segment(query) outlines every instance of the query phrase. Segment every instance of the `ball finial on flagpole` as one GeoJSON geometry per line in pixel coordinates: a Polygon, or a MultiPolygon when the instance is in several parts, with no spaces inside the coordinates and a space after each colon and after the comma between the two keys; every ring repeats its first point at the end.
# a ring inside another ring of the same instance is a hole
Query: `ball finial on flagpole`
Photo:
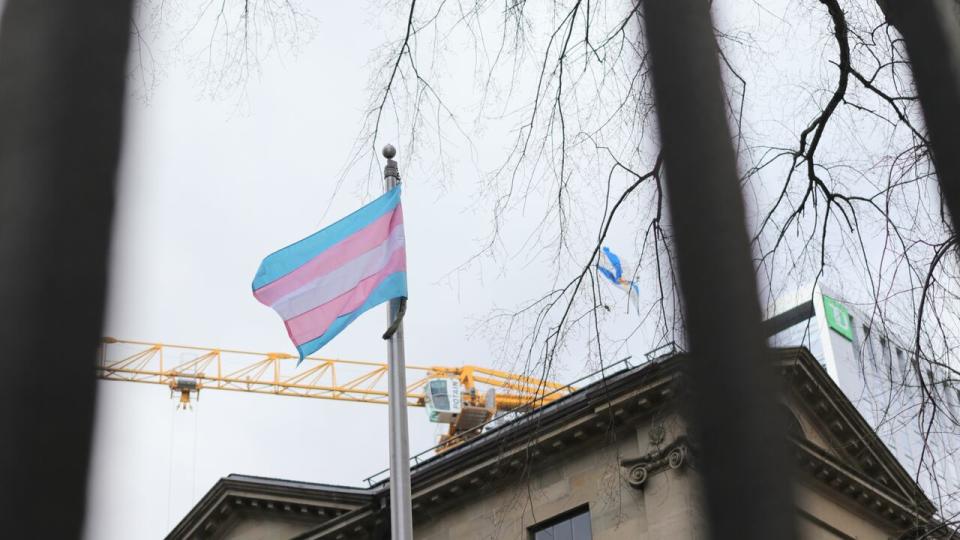
{"type": "Polygon", "coordinates": [[[383,147],[382,154],[388,160],[384,169],[385,188],[388,191],[400,184],[400,176],[397,162],[392,159],[396,154],[396,149],[392,144],[388,144],[383,147]]]}

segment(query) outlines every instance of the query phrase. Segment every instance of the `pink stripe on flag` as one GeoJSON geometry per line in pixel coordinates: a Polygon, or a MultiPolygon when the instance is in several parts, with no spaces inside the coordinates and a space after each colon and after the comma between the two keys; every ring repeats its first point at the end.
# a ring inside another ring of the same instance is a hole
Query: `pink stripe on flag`
{"type": "Polygon", "coordinates": [[[322,305],[286,321],[288,333],[295,344],[300,345],[316,338],[323,334],[336,318],[349,313],[359,308],[375,288],[388,276],[393,273],[405,271],[406,266],[405,249],[395,250],[386,265],[378,272],[360,281],[354,289],[322,305]]]}
{"type": "Polygon", "coordinates": [[[395,227],[389,238],[379,245],[299,289],[275,302],[272,307],[285,321],[328,302],[352,290],[361,280],[380,271],[387,263],[395,250],[404,249],[405,245],[402,227],[395,227]]]}
{"type": "Polygon", "coordinates": [[[382,216],[362,229],[327,249],[300,267],[286,275],[254,291],[254,296],[263,304],[271,306],[282,298],[366,252],[376,247],[388,237],[394,228],[403,225],[402,207],[398,205],[393,211],[382,216]]]}
{"type": "Polygon", "coordinates": [[[263,286],[252,293],[262,304],[271,306],[285,296],[348,262],[352,259],[378,246],[395,228],[403,224],[403,211],[399,205],[391,212],[380,216],[377,220],[330,247],[300,267],[279,279],[263,286]]]}

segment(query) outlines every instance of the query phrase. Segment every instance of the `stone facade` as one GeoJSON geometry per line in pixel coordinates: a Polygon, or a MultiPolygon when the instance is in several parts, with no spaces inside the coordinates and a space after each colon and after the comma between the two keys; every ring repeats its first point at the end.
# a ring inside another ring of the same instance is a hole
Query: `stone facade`
{"type": "Polygon", "coordinates": [[[527,539],[529,529],[539,523],[576,508],[589,508],[593,539],[666,539],[695,537],[698,530],[697,507],[693,489],[695,482],[684,466],[652,472],[639,490],[626,480],[629,473],[622,464],[624,456],[638,456],[638,438],[645,438],[642,433],[649,431],[649,421],[622,429],[611,430],[600,444],[588,443],[554,454],[550,458],[531,465],[519,473],[516,480],[475,490],[467,504],[424,510],[416,526],[415,537],[427,540],[476,540],[498,538],[527,539]]]}
{"type": "MultiPolygon", "coordinates": [[[[620,373],[494,430],[417,466],[412,472],[415,538],[426,540],[530,539],[537,525],[576,510],[588,509],[593,539],[695,539],[707,536],[700,508],[697,452],[678,409],[683,391],[680,355],[620,373]]],[[[934,508],[806,350],[781,351],[778,359],[790,389],[783,404],[785,419],[793,426],[791,439],[797,463],[796,499],[798,526],[805,539],[904,538],[919,535],[932,528],[934,508]]],[[[345,492],[335,501],[331,491],[353,489],[319,485],[310,496],[310,484],[303,484],[298,501],[314,501],[307,512],[276,496],[271,510],[260,501],[254,512],[249,503],[235,504],[228,491],[215,487],[171,534],[170,538],[217,538],[376,539],[389,537],[389,486],[383,482],[368,489],[345,492]],[[229,521],[215,515],[237,515],[229,521]]],[[[256,502],[257,480],[251,479],[241,486],[256,502]]]]}

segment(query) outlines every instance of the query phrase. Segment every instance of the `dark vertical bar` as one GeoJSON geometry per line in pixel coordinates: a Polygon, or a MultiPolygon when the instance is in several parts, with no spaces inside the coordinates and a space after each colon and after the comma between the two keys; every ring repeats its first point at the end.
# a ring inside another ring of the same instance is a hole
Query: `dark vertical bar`
{"type": "Polygon", "coordinates": [[[691,388],[689,418],[699,445],[707,522],[712,538],[763,539],[795,538],[790,467],[785,432],[776,415],[777,381],[761,327],[761,316],[742,199],[725,111],[717,51],[707,0],[651,0],[643,3],[666,178],[691,355],[689,370],[691,388]]]}
{"type": "Polygon", "coordinates": [[[960,146],[960,15],[954,2],[939,0],[878,0],[889,21],[903,36],[924,116],[933,157],[944,200],[951,214],[953,231],[960,231],[960,146]]]}
{"type": "Polygon", "coordinates": [[[45,1],[8,0],[0,28],[0,347],[3,363],[3,386],[0,392],[0,530],[10,537],[78,538],[82,529],[95,393],[94,367],[103,314],[107,255],[114,198],[114,183],[119,154],[131,6],[130,0],[45,1]],[[33,532],[17,534],[26,527],[33,532]]]}

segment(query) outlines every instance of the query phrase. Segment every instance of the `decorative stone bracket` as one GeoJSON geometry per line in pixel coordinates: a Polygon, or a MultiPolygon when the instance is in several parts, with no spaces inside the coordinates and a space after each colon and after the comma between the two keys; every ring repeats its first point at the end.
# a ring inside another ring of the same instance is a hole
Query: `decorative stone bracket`
{"type": "Polygon", "coordinates": [[[685,437],[680,436],[668,445],[636,458],[629,458],[621,459],[620,465],[627,470],[626,480],[634,489],[642,489],[648,478],[652,475],[667,469],[678,469],[690,463],[690,446],[685,437]]]}

